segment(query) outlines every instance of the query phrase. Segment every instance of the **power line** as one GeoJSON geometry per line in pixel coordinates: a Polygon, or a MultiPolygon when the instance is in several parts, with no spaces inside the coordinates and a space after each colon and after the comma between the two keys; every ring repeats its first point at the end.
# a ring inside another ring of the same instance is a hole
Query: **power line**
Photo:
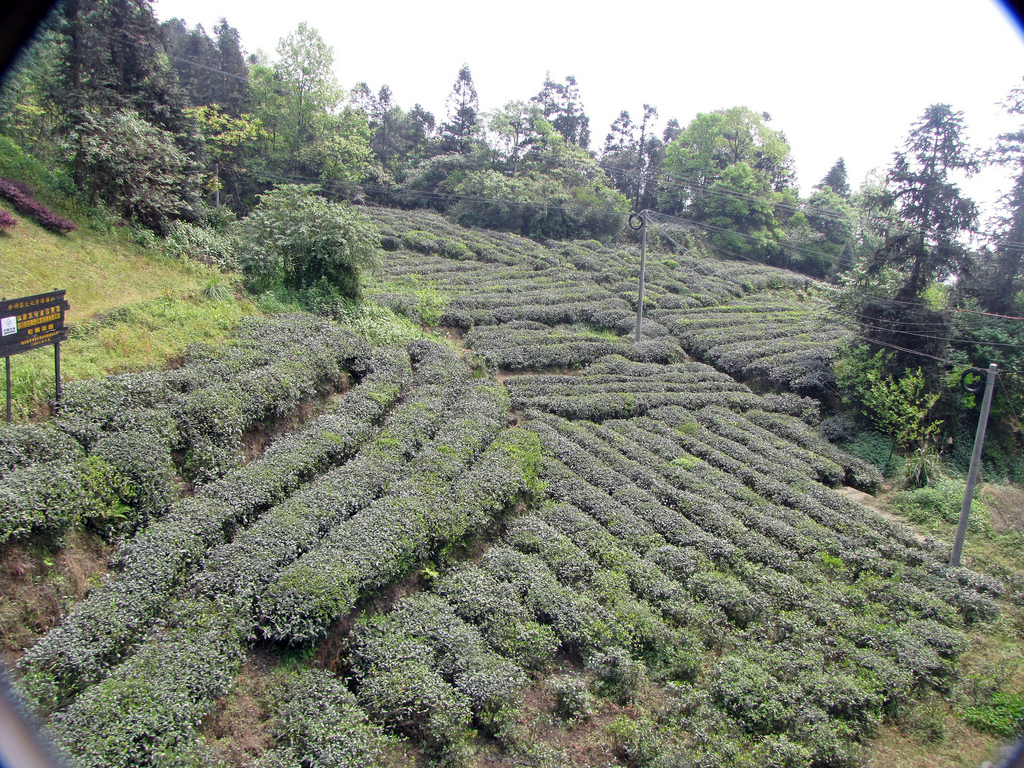
{"type": "MultiPolygon", "coordinates": [[[[901,335],[914,337],[931,340],[944,341],[952,343],[969,344],[992,347],[1006,347],[1016,349],[1024,349],[1024,344],[1017,344],[997,342],[990,342],[973,339],[961,339],[917,333],[912,331],[873,325],[861,322],[855,322],[859,327],[901,335]]],[[[835,320],[840,323],[852,323],[856,321],[848,321],[840,317],[835,320]]]]}

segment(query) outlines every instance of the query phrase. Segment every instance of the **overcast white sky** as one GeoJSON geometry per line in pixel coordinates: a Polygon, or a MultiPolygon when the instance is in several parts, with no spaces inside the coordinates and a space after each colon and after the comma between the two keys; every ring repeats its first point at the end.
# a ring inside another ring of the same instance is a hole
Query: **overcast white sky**
{"type": "MultiPolygon", "coordinates": [[[[397,104],[407,109],[418,102],[444,120],[446,98],[462,63],[469,64],[484,111],[537,94],[548,71],[557,80],[574,74],[591,124],[592,148],[600,148],[610,124],[623,108],[637,119],[645,102],[658,108],[661,125],[672,116],[684,126],[698,113],[739,105],[771,113],[773,127],[784,131],[792,147],[798,181],[805,195],[842,155],[855,189],[871,169],[885,170],[917,117],[932,103],[945,102],[964,112],[968,137],[977,147],[990,147],[996,134],[1014,127],[997,105],[1024,76],[1024,37],[1014,17],[994,0],[746,0],[657,3],[636,11],[624,5],[568,3],[561,0],[520,0],[514,4],[474,0],[387,0],[383,2],[326,2],[322,0],[154,0],[159,19],[178,17],[211,33],[220,16],[239,30],[247,52],[262,49],[274,58],[277,41],[305,20],[334,48],[336,76],[345,89],[363,80],[375,91],[387,83],[397,104]]],[[[988,172],[964,185],[979,203],[994,200],[1010,186],[999,172],[988,172]]]]}

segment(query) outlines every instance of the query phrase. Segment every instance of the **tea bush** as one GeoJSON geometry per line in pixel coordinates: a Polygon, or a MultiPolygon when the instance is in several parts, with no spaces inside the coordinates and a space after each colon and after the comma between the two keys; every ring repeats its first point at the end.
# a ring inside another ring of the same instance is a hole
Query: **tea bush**
{"type": "Polygon", "coordinates": [[[25,675],[26,687],[45,709],[61,706],[88,686],[102,679],[166,604],[184,578],[199,566],[207,550],[224,541],[228,532],[278,502],[331,463],[347,459],[376,429],[375,425],[399,396],[403,367],[382,365],[379,374],[370,376],[309,427],[272,447],[262,458],[201,489],[196,496],[176,502],[168,514],[135,537],[118,555],[123,573],[88,595],[62,623],[26,652],[19,664],[25,675]]]}
{"type": "Polygon", "coordinates": [[[342,681],[327,672],[317,669],[305,669],[292,672],[275,692],[276,707],[272,721],[272,732],[276,746],[252,765],[266,768],[302,765],[311,768],[348,768],[381,767],[386,766],[386,751],[390,740],[379,726],[372,722],[342,681]]]}
{"type": "Polygon", "coordinates": [[[132,658],[117,667],[107,679],[88,690],[68,707],[52,716],[50,727],[55,740],[73,759],[74,765],[83,767],[126,768],[165,764],[166,758],[186,755],[195,739],[196,730],[216,699],[225,693],[242,659],[240,639],[229,618],[209,604],[193,603],[181,607],[175,614],[166,632],[144,644],[132,658]]]}

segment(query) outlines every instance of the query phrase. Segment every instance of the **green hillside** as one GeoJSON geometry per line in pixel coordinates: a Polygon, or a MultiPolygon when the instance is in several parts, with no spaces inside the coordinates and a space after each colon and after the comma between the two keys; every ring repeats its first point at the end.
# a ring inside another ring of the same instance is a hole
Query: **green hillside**
{"type": "MultiPolygon", "coordinates": [[[[864,496],[884,487],[878,467],[829,443],[819,428],[833,360],[850,331],[828,308],[823,286],[793,272],[652,245],[641,342],[632,341],[639,249],[613,241],[534,241],[504,233],[459,228],[437,214],[368,208],[380,231],[383,263],[364,280],[362,314],[335,321],[294,312],[238,320],[246,304],[205,298],[202,288],[213,276],[84,234],[55,239],[46,247],[119,262],[128,307],[110,312],[94,287],[95,310],[161,337],[177,324],[205,330],[166,337],[173,366],[70,383],[61,409],[45,420],[0,430],[0,540],[4,649],[19,689],[75,765],[324,766],[530,765],[733,766],[977,765],[1024,723],[1023,537],[1018,488],[990,485],[978,504],[962,568],[947,567],[953,530],[943,498],[864,496]]],[[[81,332],[99,347],[105,320],[81,332]]]]}

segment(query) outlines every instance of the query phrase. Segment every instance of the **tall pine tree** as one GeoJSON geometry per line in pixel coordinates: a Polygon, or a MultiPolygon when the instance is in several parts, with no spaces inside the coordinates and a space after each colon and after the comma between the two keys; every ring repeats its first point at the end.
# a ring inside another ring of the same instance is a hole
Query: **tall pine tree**
{"type": "Polygon", "coordinates": [[[464,155],[471,154],[478,131],[479,111],[479,100],[468,65],[464,64],[460,69],[447,101],[448,121],[442,125],[440,130],[441,148],[443,152],[456,153],[464,155]]]}

